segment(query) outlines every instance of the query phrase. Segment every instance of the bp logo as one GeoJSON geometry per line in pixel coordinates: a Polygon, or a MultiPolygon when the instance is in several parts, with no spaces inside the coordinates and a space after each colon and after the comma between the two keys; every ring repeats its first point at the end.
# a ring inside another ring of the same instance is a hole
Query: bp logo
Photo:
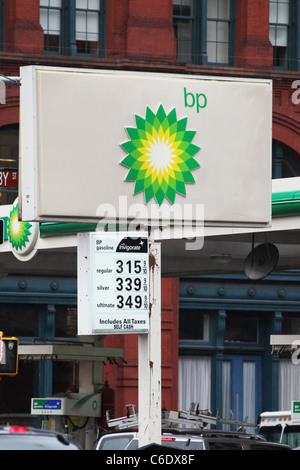
{"type": "Polygon", "coordinates": [[[14,252],[23,255],[27,254],[28,252],[32,250],[37,240],[38,234],[38,224],[20,221],[18,217],[18,201],[16,200],[13,205],[9,216],[8,223],[8,238],[14,252]]]}
{"type": "Polygon", "coordinates": [[[160,105],[156,114],[147,106],[145,119],[137,115],[135,116],[136,128],[126,128],[130,140],[121,145],[127,153],[121,164],[130,168],[125,181],[135,182],[134,195],[144,191],[146,204],[154,197],[160,207],[165,198],[173,205],[175,201],[176,193],[186,196],[186,183],[196,183],[191,172],[200,166],[193,156],[201,149],[192,143],[196,132],[187,129],[187,118],[177,120],[176,110],[174,109],[167,115],[162,105],[160,105]]]}

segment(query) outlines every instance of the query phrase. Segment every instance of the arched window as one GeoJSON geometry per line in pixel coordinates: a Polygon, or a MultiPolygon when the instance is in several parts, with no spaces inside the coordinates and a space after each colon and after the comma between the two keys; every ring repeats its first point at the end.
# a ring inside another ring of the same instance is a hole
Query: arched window
{"type": "Polygon", "coordinates": [[[273,147],[272,170],[272,179],[297,177],[300,176],[300,155],[291,149],[284,145],[276,141],[273,141],[273,147]]]}

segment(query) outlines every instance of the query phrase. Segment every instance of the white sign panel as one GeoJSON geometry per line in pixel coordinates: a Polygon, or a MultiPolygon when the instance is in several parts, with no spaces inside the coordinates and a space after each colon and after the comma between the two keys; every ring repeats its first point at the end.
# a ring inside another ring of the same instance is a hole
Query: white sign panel
{"type": "Polygon", "coordinates": [[[149,328],[149,259],[148,238],[146,233],[138,232],[133,233],[119,232],[95,232],[78,235],[78,334],[109,334],[132,333],[147,333],[149,328]]]}
{"type": "Polygon", "coordinates": [[[166,225],[199,224],[213,225],[268,226],[271,220],[271,172],[272,84],[270,80],[146,73],[30,66],[21,68],[22,86],[20,90],[21,124],[21,180],[19,197],[21,219],[29,221],[99,221],[134,220],[157,226],[163,221],[166,225]]]}

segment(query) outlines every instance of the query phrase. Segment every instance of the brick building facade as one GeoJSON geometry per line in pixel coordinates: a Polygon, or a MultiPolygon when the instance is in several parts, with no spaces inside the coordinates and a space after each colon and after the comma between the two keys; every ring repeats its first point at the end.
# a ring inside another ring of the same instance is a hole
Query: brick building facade
{"type": "MultiPolygon", "coordinates": [[[[292,0],[284,2],[265,0],[133,0],[118,0],[80,1],[76,2],[43,0],[1,0],[0,5],[0,74],[7,76],[18,76],[20,66],[39,64],[39,65],[153,72],[259,78],[273,79],[273,133],[274,149],[273,172],[286,176],[297,176],[300,163],[300,106],[291,99],[297,88],[297,84],[293,85],[299,77],[300,43],[300,16],[298,2],[292,0]],[[96,26],[79,31],[80,15],[86,15],[96,26]],[[286,36],[274,39],[269,31],[277,31],[280,25],[286,28],[286,36]],[[279,11],[282,6],[287,9],[283,19],[279,18],[279,11]],[[276,9],[276,18],[271,17],[276,9]],[[84,53],[83,42],[87,48],[84,53]]],[[[162,279],[162,366],[163,398],[169,408],[176,408],[178,403],[179,293],[179,279],[162,279]]],[[[123,415],[125,404],[137,402],[137,338],[130,336],[106,337],[104,344],[124,348],[124,363],[117,366],[107,364],[104,368],[104,379],[108,379],[116,394],[116,415],[123,415]]],[[[7,87],[6,104],[0,105],[0,129],[19,124],[19,88],[7,87]]]]}

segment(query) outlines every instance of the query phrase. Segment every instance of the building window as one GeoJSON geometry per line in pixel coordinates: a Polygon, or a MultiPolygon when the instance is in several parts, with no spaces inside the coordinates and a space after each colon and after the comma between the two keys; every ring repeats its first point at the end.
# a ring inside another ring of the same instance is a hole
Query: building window
{"type": "Polygon", "coordinates": [[[207,48],[208,62],[219,64],[229,64],[229,58],[230,24],[230,0],[208,0],[207,5],[207,48]]]}
{"type": "Polygon", "coordinates": [[[180,309],[179,318],[179,339],[184,340],[209,341],[209,315],[202,312],[197,309],[190,309],[180,309]]]}
{"type": "Polygon", "coordinates": [[[5,0],[0,0],[0,51],[4,51],[4,42],[5,38],[4,33],[4,26],[5,22],[4,18],[5,8],[5,0]]]}
{"type": "Polygon", "coordinates": [[[173,0],[173,22],[175,34],[177,41],[177,60],[181,62],[192,62],[192,58],[193,16],[193,0],[173,0]]]}
{"type": "Polygon", "coordinates": [[[234,21],[234,0],[173,0],[173,20],[175,35],[177,42],[177,60],[183,62],[188,62],[200,64],[233,65],[234,21]]]}
{"type": "Polygon", "coordinates": [[[99,51],[100,16],[100,0],[76,0],[76,41],[77,49],[78,53],[98,55],[99,51]]]}
{"type": "Polygon", "coordinates": [[[18,194],[18,166],[19,144],[19,125],[12,125],[4,126],[0,128],[0,205],[12,204],[15,200],[18,194]]]}
{"type": "Polygon", "coordinates": [[[44,31],[44,46],[45,52],[56,53],[61,53],[61,32],[62,10],[62,0],[40,0],[40,22],[42,27],[44,31]]]}
{"type": "Polygon", "coordinates": [[[290,0],[270,0],[270,12],[269,27],[270,41],[273,46],[273,63],[274,67],[288,68],[288,55],[289,39],[290,17],[290,0]]]}
{"type": "Polygon", "coordinates": [[[285,178],[300,177],[300,156],[296,152],[282,144],[276,141],[273,141],[272,156],[272,179],[285,178]]]}
{"type": "Polygon", "coordinates": [[[282,324],[282,334],[285,335],[299,335],[300,333],[300,319],[298,315],[299,314],[291,315],[293,314],[289,315],[288,313],[283,315],[282,324]]]}
{"type": "Polygon", "coordinates": [[[258,318],[244,311],[242,312],[228,312],[226,318],[226,325],[224,335],[224,343],[258,343],[258,318]]]}
{"type": "Polygon", "coordinates": [[[40,0],[40,22],[45,34],[45,52],[67,55],[73,55],[104,56],[104,47],[105,36],[104,32],[105,26],[105,0],[76,0],[72,3],[65,0],[40,0]]]}

